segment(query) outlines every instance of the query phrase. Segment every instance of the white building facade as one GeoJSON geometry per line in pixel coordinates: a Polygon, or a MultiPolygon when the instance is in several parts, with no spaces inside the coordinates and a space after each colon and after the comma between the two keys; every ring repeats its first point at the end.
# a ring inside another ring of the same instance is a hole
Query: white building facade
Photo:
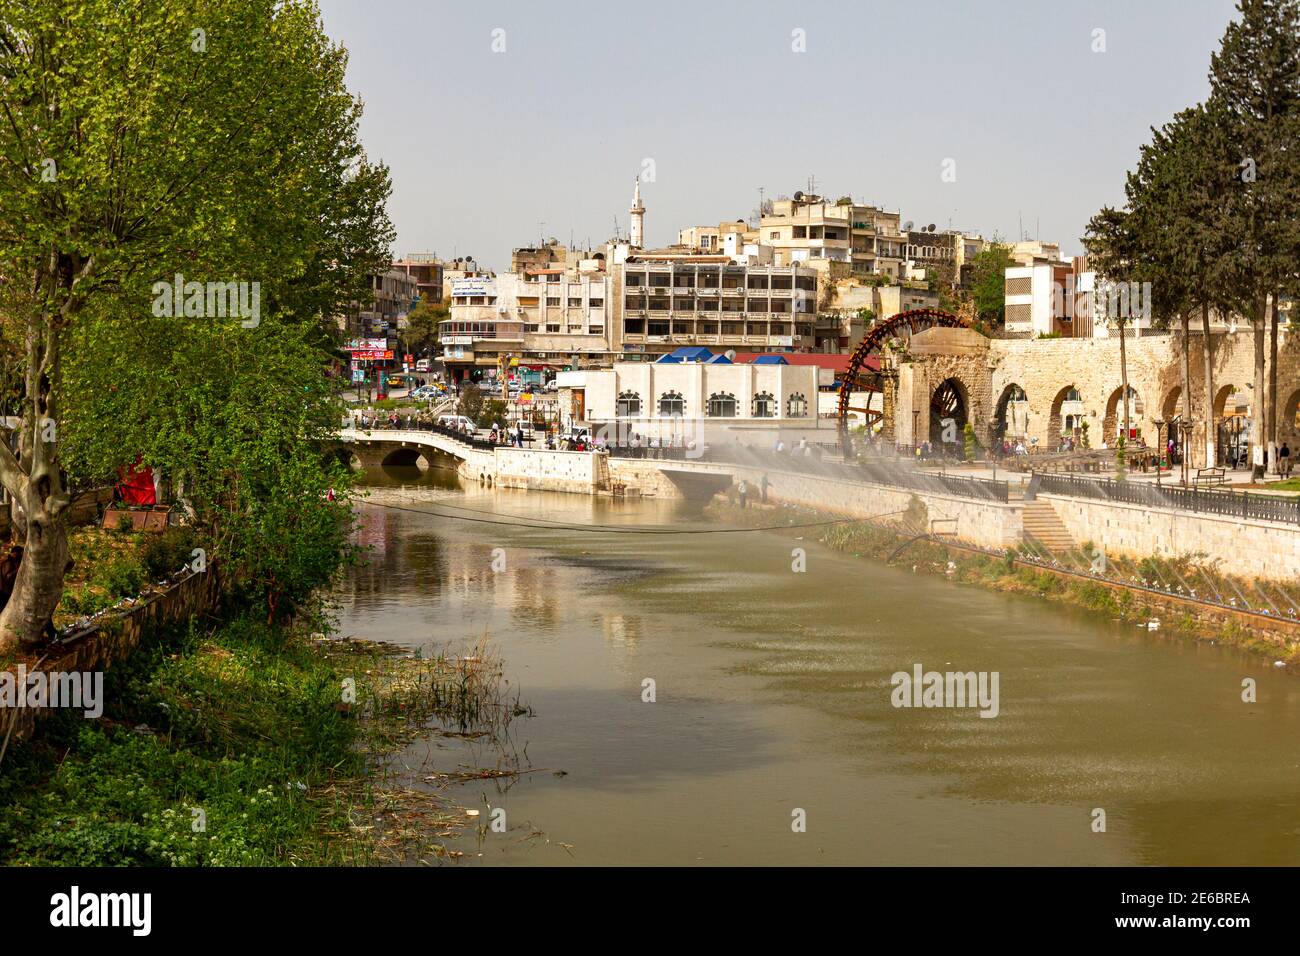
{"type": "Polygon", "coordinates": [[[835,420],[818,416],[818,367],[775,364],[673,363],[630,363],[615,363],[612,368],[559,374],[561,417],[567,413],[569,423],[599,429],[612,425],[622,435],[636,434],[645,439],[686,434],[715,445],[730,442],[770,445],[777,433],[795,438],[803,436],[829,442],[834,440],[835,420]]]}

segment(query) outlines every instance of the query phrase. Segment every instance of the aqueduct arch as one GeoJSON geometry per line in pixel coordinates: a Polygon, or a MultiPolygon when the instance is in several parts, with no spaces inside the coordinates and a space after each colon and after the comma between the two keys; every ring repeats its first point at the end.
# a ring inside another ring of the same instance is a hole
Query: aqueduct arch
{"type": "Polygon", "coordinates": [[[1030,428],[1030,401],[1027,392],[1017,383],[1012,382],[1003,388],[996,405],[991,428],[990,437],[994,447],[1004,441],[1016,442],[1022,440],[1028,445],[1030,428]]]}
{"type": "Polygon", "coordinates": [[[929,408],[929,439],[934,447],[950,454],[960,455],[964,448],[964,434],[966,425],[970,422],[970,406],[969,391],[959,378],[951,376],[942,381],[931,392],[929,408]]]}
{"type": "MultiPolygon", "coordinates": [[[[1107,447],[1115,448],[1124,424],[1124,406],[1122,402],[1123,385],[1113,390],[1107,401],[1102,426],[1101,440],[1105,442],[1107,447]]],[[[1145,406],[1138,390],[1131,383],[1128,387],[1128,396],[1129,426],[1140,434],[1145,406]]],[[[1130,440],[1126,435],[1126,442],[1130,440]]]]}

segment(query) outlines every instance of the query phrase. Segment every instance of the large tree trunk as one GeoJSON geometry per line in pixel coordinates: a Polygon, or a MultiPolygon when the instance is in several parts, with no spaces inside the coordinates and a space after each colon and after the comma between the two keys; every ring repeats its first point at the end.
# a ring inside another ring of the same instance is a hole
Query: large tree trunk
{"type": "Polygon", "coordinates": [[[1121,389],[1123,416],[1123,433],[1126,448],[1131,427],[1130,419],[1129,386],[1127,367],[1125,332],[1125,323],[1121,321],[1118,325],[1118,331],[1120,339],[1120,351],[1121,389]]]}
{"type": "Polygon", "coordinates": [[[1278,427],[1277,404],[1278,380],[1278,333],[1280,292],[1275,289],[1272,295],[1272,304],[1270,329],[1267,414],[1267,444],[1269,461],[1274,472],[1279,470],[1278,447],[1278,427]]]}
{"type": "Polygon", "coordinates": [[[53,514],[43,511],[27,517],[23,555],[9,600],[0,614],[0,650],[39,641],[46,633],[63,593],[63,581],[71,563],[64,513],[60,510],[53,514]]]}
{"type": "Polygon", "coordinates": [[[1183,417],[1180,425],[1185,423],[1186,427],[1179,430],[1186,438],[1181,449],[1183,461],[1182,466],[1184,484],[1186,484],[1189,475],[1192,428],[1194,423],[1190,377],[1190,319],[1188,311],[1185,309],[1180,313],[1182,338],[1181,375],[1183,400],[1183,417]]]}
{"type": "Polygon", "coordinates": [[[57,384],[60,379],[62,333],[79,305],[78,287],[93,269],[93,257],[78,268],[71,257],[52,252],[46,265],[36,268],[26,330],[26,364],[22,418],[16,455],[6,441],[0,441],[0,481],[12,497],[11,512],[16,532],[24,538],[24,550],[9,600],[0,613],[0,654],[40,641],[50,627],[51,619],[62,595],[64,578],[71,563],[65,520],[70,497],[58,458],[57,411],[57,384]]]}
{"type": "Polygon", "coordinates": [[[1254,355],[1254,393],[1251,400],[1252,420],[1252,477],[1257,480],[1265,475],[1265,453],[1266,449],[1265,436],[1265,368],[1266,346],[1265,330],[1266,318],[1266,304],[1262,297],[1254,306],[1253,325],[1254,355]]]}
{"type": "Polygon", "coordinates": [[[1204,407],[1206,452],[1205,467],[1214,467],[1217,463],[1216,451],[1217,435],[1217,425],[1214,406],[1215,400],[1212,339],[1210,321],[1210,309],[1208,301],[1202,303],[1202,318],[1203,334],[1202,349],[1204,365],[1205,399],[1204,407]]]}

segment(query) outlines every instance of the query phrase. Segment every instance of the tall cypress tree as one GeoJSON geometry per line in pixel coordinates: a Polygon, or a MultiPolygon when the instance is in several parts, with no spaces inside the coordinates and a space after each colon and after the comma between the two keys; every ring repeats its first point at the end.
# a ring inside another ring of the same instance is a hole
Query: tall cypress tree
{"type": "Polygon", "coordinates": [[[1212,56],[1210,76],[1214,105],[1225,124],[1225,132],[1239,149],[1238,175],[1228,195],[1226,226],[1240,240],[1226,261],[1226,289],[1238,309],[1252,319],[1255,353],[1254,395],[1252,399],[1254,476],[1263,477],[1265,444],[1274,441],[1276,377],[1274,370],[1272,396],[1266,398],[1266,306],[1271,296],[1274,306],[1274,356],[1278,294],[1294,287],[1297,258],[1300,254],[1300,231],[1294,219],[1296,180],[1300,175],[1300,144],[1296,137],[1300,107],[1300,0],[1239,0],[1241,18],[1228,26],[1218,52],[1212,56]]]}

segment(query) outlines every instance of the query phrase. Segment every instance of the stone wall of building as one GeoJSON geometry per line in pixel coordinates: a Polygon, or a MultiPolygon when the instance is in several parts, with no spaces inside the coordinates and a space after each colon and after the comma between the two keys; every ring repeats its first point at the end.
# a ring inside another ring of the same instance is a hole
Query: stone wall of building
{"type": "MultiPolygon", "coordinates": [[[[1074,409],[1088,424],[1089,445],[1113,447],[1122,424],[1120,338],[985,339],[965,330],[933,329],[914,336],[899,367],[897,441],[911,443],[914,421],[917,441],[938,441],[940,436],[930,434],[930,401],[943,381],[954,381],[967,401],[966,412],[982,445],[996,441],[1006,420],[1006,403],[1017,386],[1026,393],[1027,433],[1040,449],[1055,449],[1060,439],[1065,415],[1074,409]],[[1070,390],[1078,391],[1078,404],[1066,406],[1070,390]]],[[[1129,385],[1136,393],[1131,425],[1151,447],[1168,438],[1167,428],[1157,433],[1157,424],[1186,413],[1182,392],[1182,340],[1180,334],[1160,334],[1124,339],[1129,385]]],[[[1224,419],[1226,401],[1235,392],[1246,396],[1253,416],[1254,348],[1250,330],[1212,335],[1214,387],[1213,405],[1218,422],[1224,419]]],[[[1300,432],[1295,425],[1300,396],[1300,335],[1283,332],[1279,347],[1278,378],[1279,437],[1297,448],[1300,432]]],[[[1204,364],[1201,334],[1192,331],[1189,361],[1194,431],[1191,438],[1192,462],[1205,465],[1204,364]]]]}
{"type": "Polygon", "coordinates": [[[1088,543],[1104,548],[1106,554],[1141,559],[1152,555],[1172,557],[1201,555],[1218,560],[1222,570],[1244,576],[1283,581],[1300,579],[1300,529],[1296,525],[1169,509],[1157,509],[1136,505],[1041,494],[1037,497],[1050,502],[1077,544],[1088,543]]]}

